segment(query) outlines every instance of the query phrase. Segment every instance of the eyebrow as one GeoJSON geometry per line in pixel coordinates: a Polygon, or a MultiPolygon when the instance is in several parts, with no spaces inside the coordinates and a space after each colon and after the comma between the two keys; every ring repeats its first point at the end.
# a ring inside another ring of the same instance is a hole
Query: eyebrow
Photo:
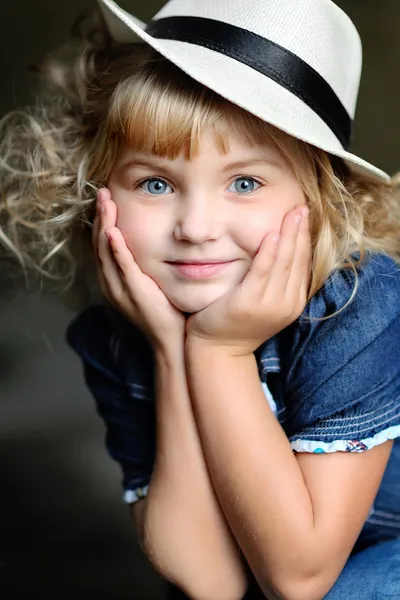
{"type": "Polygon", "coordinates": [[[280,168],[283,166],[280,161],[272,159],[272,158],[264,156],[259,158],[250,158],[246,160],[232,162],[228,164],[223,168],[223,172],[239,169],[243,169],[251,166],[267,164],[280,168]]]}
{"type": "Polygon", "coordinates": [[[120,171],[124,171],[131,168],[138,167],[143,167],[151,169],[155,169],[167,175],[171,173],[171,169],[169,169],[160,164],[156,161],[141,159],[137,158],[139,159],[135,159],[122,163],[118,169],[120,171]]]}
{"type": "MultiPolygon", "coordinates": [[[[250,158],[246,160],[230,162],[222,168],[223,173],[238,169],[240,170],[248,167],[257,165],[268,164],[278,168],[282,168],[282,164],[279,160],[275,160],[269,157],[264,156],[259,158],[250,158]]],[[[170,174],[173,169],[164,166],[155,160],[141,158],[137,158],[126,162],[121,165],[118,170],[124,171],[130,168],[139,167],[143,167],[158,170],[166,175],[170,174]]]]}

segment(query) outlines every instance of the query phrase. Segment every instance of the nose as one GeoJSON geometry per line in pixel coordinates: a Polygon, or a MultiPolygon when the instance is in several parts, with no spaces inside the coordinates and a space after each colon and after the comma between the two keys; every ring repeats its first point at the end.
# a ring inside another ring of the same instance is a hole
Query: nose
{"type": "Polygon", "coordinates": [[[221,229],[221,220],[218,215],[218,210],[216,204],[212,198],[207,197],[203,194],[197,194],[182,199],[177,216],[174,231],[174,236],[177,241],[187,241],[193,244],[199,245],[205,242],[214,240],[219,237],[221,229]]]}

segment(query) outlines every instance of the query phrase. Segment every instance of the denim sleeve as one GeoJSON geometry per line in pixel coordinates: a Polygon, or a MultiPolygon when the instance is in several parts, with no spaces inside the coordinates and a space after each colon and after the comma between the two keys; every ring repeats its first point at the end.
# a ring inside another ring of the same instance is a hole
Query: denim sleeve
{"type": "MultiPolygon", "coordinates": [[[[67,332],[67,341],[82,359],[85,381],[94,398],[98,413],[104,422],[106,430],[106,447],[109,454],[121,467],[123,475],[124,498],[126,502],[133,503],[146,496],[154,462],[155,452],[155,408],[150,388],[142,382],[143,377],[138,377],[134,383],[123,372],[115,357],[117,343],[113,329],[107,318],[107,313],[99,307],[91,307],[78,316],[69,326],[67,332]]],[[[143,365],[134,365],[135,354],[143,361],[143,353],[133,347],[129,359],[133,368],[139,369],[143,375],[143,365]]],[[[150,373],[146,373],[147,381],[150,373]]]]}
{"type": "Polygon", "coordinates": [[[350,296],[354,285],[354,277],[350,272],[337,274],[311,302],[296,327],[289,328],[286,334],[287,358],[283,360],[283,392],[286,410],[284,427],[294,451],[320,453],[340,451],[361,452],[400,435],[400,271],[392,261],[379,256],[371,259],[366,267],[360,271],[358,292],[352,302],[335,316],[325,320],[321,318],[340,310],[350,296]]]}

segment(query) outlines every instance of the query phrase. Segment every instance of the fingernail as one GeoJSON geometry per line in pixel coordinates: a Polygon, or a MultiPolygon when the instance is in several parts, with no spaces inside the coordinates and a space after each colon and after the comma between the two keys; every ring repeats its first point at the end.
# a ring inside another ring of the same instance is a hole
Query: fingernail
{"type": "Polygon", "coordinates": [[[97,206],[98,210],[100,213],[104,213],[105,207],[104,199],[103,195],[102,190],[99,190],[97,196],[97,206]]]}
{"type": "Polygon", "coordinates": [[[295,213],[295,217],[294,218],[296,223],[300,223],[303,217],[303,215],[301,211],[299,211],[295,213]]]}
{"type": "Polygon", "coordinates": [[[103,198],[100,198],[98,201],[98,209],[100,213],[100,214],[104,214],[105,210],[105,204],[103,198]]]}
{"type": "Polygon", "coordinates": [[[307,218],[309,214],[309,210],[308,207],[304,206],[301,210],[303,217],[307,218]]]}

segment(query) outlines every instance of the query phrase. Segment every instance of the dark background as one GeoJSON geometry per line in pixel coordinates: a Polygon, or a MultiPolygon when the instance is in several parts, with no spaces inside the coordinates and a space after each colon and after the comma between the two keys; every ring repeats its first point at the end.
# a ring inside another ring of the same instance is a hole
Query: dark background
{"type": "MultiPolygon", "coordinates": [[[[119,469],[107,458],[104,448],[102,423],[95,414],[93,403],[83,384],[79,361],[64,344],[64,329],[73,314],[52,297],[14,291],[2,273],[0,264],[0,597],[5,600],[15,600],[27,597],[45,600],[95,597],[99,600],[160,599],[164,596],[164,583],[151,570],[137,548],[127,509],[121,502],[119,469]]],[[[341,0],[337,3],[353,18],[363,38],[365,64],[357,115],[354,151],[390,173],[400,170],[399,134],[400,44],[398,31],[400,16],[400,0],[341,0]]],[[[33,81],[28,72],[29,63],[68,40],[70,28],[81,8],[95,4],[87,0],[0,0],[0,115],[29,101],[33,81]]],[[[121,4],[145,21],[165,3],[159,0],[121,0],[121,4]]]]}

